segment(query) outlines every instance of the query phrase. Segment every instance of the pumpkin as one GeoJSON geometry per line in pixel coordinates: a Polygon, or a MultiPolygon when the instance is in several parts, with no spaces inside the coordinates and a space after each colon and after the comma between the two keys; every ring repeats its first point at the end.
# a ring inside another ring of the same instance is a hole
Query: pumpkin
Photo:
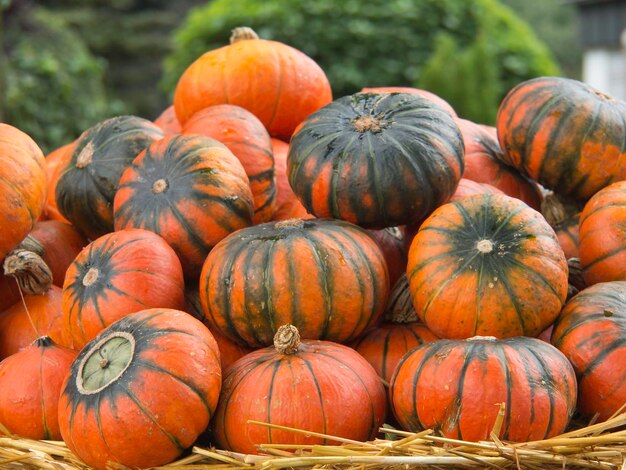
{"type": "Polygon", "coordinates": [[[186,277],[191,280],[197,280],[202,265],[212,247],[229,234],[252,224],[253,210],[253,199],[247,176],[240,162],[223,144],[207,137],[195,135],[171,135],[151,145],[134,160],[131,167],[124,172],[114,201],[115,229],[140,228],[152,231],[162,236],[170,245],[180,258],[186,277]]]}
{"type": "Polygon", "coordinates": [[[379,377],[389,384],[396,367],[404,355],[414,348],[427,342],[439,339],[424,325],[419,320],[411,302],[407,278],[404,274],[396,283],[392,289],[387,307],[384,314],[385,321],[372,329],[359,340],[351,345],[361,355],[371,364],[379,377]]]}
{"type": "Polygon", "coordinates": [[[274,172],[274,162],[271,138],[263,125],[254,114],[238,106],[225,104],[204,108],[193,115],[183,126],[182,132],[186,134],[199,134],[215,139],[228,147],[241,163],[248,177],[254,201],[254,223],[262,223],[271,220],[275,207],[276,190],[274,172]]]}
{"type": "Polygon", "coordinates": [[[407,256],[407,250],[405,246],[405,240],[404,227],[388,227],[388,228],[377,230],[371,229],[367,230],[370,235],[378,245],[384,255],[388,270],[390,285],[394,285],[399,278],[406,272],[407,256]]]}
{"type": "Polygon", "coordinates": [[[385,306],[389,289],[388,273],[383,254],[372,238],[360,228],[344,221],[309,219],[291,219],[286,221],[266,223],[243,229],[230,235],[213,248],[203,266],[199,285],[201,302],[210,328],[232,340],[249,347],[257,348],[270,345],[278,325],[290,323],[297,327],[304,338],[344,342],[354,340],[379,318],[385,306]]]}
{"type": "MultiPolygon", "coordinates": [[[[77,354],[75,351],[58,346],[48,337],[39,338],[22,350],[3,360],[0,364],[0,423],[11,433],[26,438],[38,440],[61,440],[58,417],[58,403],[62,384],[77,354]]],[[[5,461],[4,465],[10,465],[5,461]]]]}
{"type": "Polygon", "coordinates": [[[579,229],[580,217],[582,209],[584,205],[571,200],[564,199],[556,194],[552,191],[546,190],[541,205],[541,211],[545,218],[555,231],[567,259],[579,257],[579,246],[580,240],[579,229]]]}
{"type": "Polygon", "coordinates": [[[182,127],[178,120],[176,116],[175,110],[173,105],[170,105],[152,122],[160,128],[166,134],[178,134],[182,132],[182,127]]]}
{"type": "Polygon", "coordinates": [[[65,334],[72,341],[75,348],[80,349],[101,331],[112,323],[133,312],[146,308],[159,307],[180,309],[184,304],[184,284],[182,268],[174,251],[161,237],[147,230],[131,229],[110,233],[97,239],[82,250],[68,269],[63,288],[63,326],[65,334]]]}
{"type": "Polygon", "coordinates": [[[51,286],[44,294],[34,295],[26,295],[12,306],[0,313],[0,360],[5,358],[25,347],[41,336],[49,336],[57,345],[70,346],[63,332],[62,313],[62,288],[55,286],[51,286]]]}
{"type": "Polygon", "coordinates": [[[626,131],[626,103],[614,99],[586,84],[576,80],[558,77],[539,77],[519,84],[508,93],[499,107],[496,126],[500,143],[504,152],[501,156],[503,162],[516,168],[542,185],[560,195],[579,200],[586,200],[602,188],[614,182],[626,179],[626,153],[623,149],[624,135],[626,131]]]}
{"type": "Polygon", "coordinates": [[[520,199],[536,210],[541,210],[542,194],[538,184],[529,179],[514,168],[503,163],[502,150],[498,141],[495,128],[481,125],[465,119],[456,119],[463,136],[465,157],[465,166],[463,178],[480,183],[487,183],[499,189],[507,195],[520,199]]]}
{"type": "Polygon", "coordinates": [[[88,237],[92,240],[100,236],[113,231],[113,200],[122,172],[129,166],[138,153],[151,143],[164,137],[161,129],[148,120],[133,116],[119,116],[102,121],[88,129],[78,138],[70,155],[64,159],[64,165],[59,168],[58,179],[56,185],[55,195],[58,208],[63,216],[88,237]]]}
{"type": "Polygon", "coordinates": [[[19,288],[16,280],[10,276],[4,275],[0,275],[0,313],[13,305],[21,299],[19,288]]]}
{"type": "Polygon", "coordinates": [[[467,338],[475,335],[505,337],[525,335],[535,337],[555,320],[566,299],[568,282],[568,270],[566,260],[553,230],[541,215],[520,200],[499,194],[481,194],[467,197],[440,207],[422,224],[410,247],[407,271],[413,303],[420,319],[437,335],[443,338],[467,338]]]}
{"type": "Polygon", "coordinates": [[[463,171],[463,142],[460,131],[449,113],[433,102],[414,94],[384,94],[358,93],[336,100],[305,119],[291,140],[288,157],[288,173],[290,185],[306,209],[317,217],[331,217],[346,220],[367,228],[380,228],[402,225],[425,217],[453,194],[463,171]]]}
{"type": "Polygon", "coordinates": [[[578,381],[578,410],[583,416],[591,418],[597,414],[600,421],[604,421],[620,410],[626,401],[626,388],[624,380],[626,376],[626,281],[614,281],[595,284],[582,291],[568,302],[556,321],[550,341],[569,359],[575,369],[578,381]]]}
{"type": "Polygon", "coordinates": [[[364,93],[404,93],[415,94],[435,102],[449,112],[451,116],[456,118],[457,116],[456,112],[450,104],[442,98],[435,94],[426,90],[409,87],[400,86],[396,87],[366,87],[359,90],[364,93]]]}
{"type": "Polygon", "coordinates": [[[59,402],[59,421],[61,434],[68,447],[88,465],[98,469],[110,468],[114,465],[135,468],[146,468],[167,464],[189,447],[206,428],[215,410],[222,382],[217,345],[207,328],[187,313],[170,309],[145,309],[129,315],[109,326],[81,350],[62,386],[59,402]]]}
{"type": "Polygon", "coordinates": [[[206,52],[188,67],[181,76],[175,89],[174,104],[177,117],[183,126],[194,113],[203,108],[219,104],[230,104],[242,107],[256,115],[273,137],[289,140],[294,130],[304,118],[332,100],[330,84],[322,69],[309,57],[300,51],[280,42],[260,39],[250,28],[240,27],[233,30],[229,45],[206,52]]]}
{"type": "Polygon", "coordinates": [[[45,157],[46,162],[47,192],[47,200],[42,214],[45,219],[61,221],[69,223],[69,221],[62,215],[57,206],[55,192],[60,168],[66,165],[67,160],[72,154],[75,142],[71,142],[53,151],[45,157]]]}
{"type": "Polygon", "coordinates": [[[213,423],[213,430],[217,445],[221,448],[243,453],[259,453],[258,444],[269,443],[312,445],[333,442],[324,438],[256,425],[248,420],[255,420],[355,440],[373,439],[385,419],[386,405],[384,388],[372,367],[354,350],[332,342],[300,339],[297,328],[290,324],[279,327],[274,339],[274,345],[251,353],[234,363],[224,376],[223,390],[213,423]]]}
{"type": "Polygon", "coordinates": [[[504,404],[502,426],[495,430],[498,437],[509,441],[524,442],[548,438],[562,433],[566,428],[575,410],[577,389],[575,373],[567,358],[551,345],[536,338],[516,337],[499,340],[492,337],[476,337],[465,340],[437,340],[417,347],[404,357],[398,366],[391,381],[390,392],[393,413],[403,429],[411,431],[430,429],[449,438],[470,441],[488,440],[500,411],[500,405],[504,404]]]}
{"type": "Polygon", "coordinates": [[[273,216],[273,220],[278,221],[293,218],[299,218],[304,219],[313,217],[302,205],[293,191],[289,183],[287,173],[287,157],[289,149],[289,144],[278,139],[272,138],[272,142],[275,165],[276,195],[275,211],[273,216]]]}
{"type": "Polygon", "coordinates": [[[580,219],[579,231],[580,235],[579,256],[585,281],[589,285],[602,282],[626,280],[626,180],[611,185],[600,191],[591,198],[584,207],[580,219]]]}
{"type": "Polygon", "coordinates": [[[0,218],[2,225],[0,232],[0,261],[5,257],[7,253],[16,247],[29,232],[42,213],[45,204],[46,194],[46,184],[45,161],[43,153],[37,145],[27,134],[12,126],[4,123],[0,123],[0,218]]]}

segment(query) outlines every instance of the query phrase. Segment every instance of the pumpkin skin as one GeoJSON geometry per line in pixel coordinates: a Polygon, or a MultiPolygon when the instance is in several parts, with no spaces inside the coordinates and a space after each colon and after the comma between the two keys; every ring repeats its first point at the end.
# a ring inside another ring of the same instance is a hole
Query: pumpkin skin
{"type": "Polygon", "coordinates": [[[224,145],[208,137],[193,135],[173,135],[151,145],[134,160],[131,167],[124,172],[114,201],[115,229],[140,228],[152,231],[163,237],[179,256],[187,279],[197,279],[202,265],[211,248],[229,234],[252,224],[253,210],[253,199],[247,176],[240,162],[224,145]]]}
{"type": "Polygon", "coordinates": [[[69,345],[63,333],[62,312],[62,288],[53,285],[44,295],[24,295],[24,302],[20,299],[17,303],[0,313],[0,360],[16,353],[21,349],[28,346],[40,336],[49,336],[56,344],[68,347],[69,345]]]}
{"type": "Polygon", "coordinates": [[[435,94],[426,90],[409,87],[372,87],[370,88],[366,87],[359,90],[364,93],[402,93],[415,94],[432,101],[438,104],[451,114],[455,119],[457,116],[456,112],[450,104],[442,98],[435,94]]]}
{"type": "Polygon", "coordinates": [[[503,337],[520,336],[537,336],[555,320],[566,299],[568,284],[568,269],[566,260],[553,230],[541,215],[521,201],[505,195],[482,194],[467,197],[440,207],[421,226],[410,247],[407,271],[413,303],[420,319],[437,335],[443,338],[466,338],[477,335],[503,337]]]}
{"type": "Polygon", "coordinates": [[[151,143],[162,138],[164,134],[159,127],[147,120],[134,116],[119,116],[102,121],[85,131],[77,140],[71,154],[59,170],[55,193],[57,205],[62,215],[91,240],[113,231],[113,200],[122,173],[139,153],[151,143]]]}
{"type": "Polygon", "coordinates": [[[583,275],[587,285],[592,285],[599,282],[626,280],[626,181],[612,184],[595,194],[586,204],[580,217],[579,233],[580,235],[579,256],[583,271],[583,275]]]}
{"type": "Polygon", "coordinates": [[[554,227],[560,245],[564,252],[566,259],[575,258],[579,258],[579,250],[580,238],[579,229],[580,213],[568,218],[560,224],[554,227]]]}
{"type": "Polygon", "coordinates": [[[272,138],[272,142],[275,165],[276,193],[276,209],[273,216],[274,221],[287,220],[293,218],[300,218],[302,219],[313,218],[302,205],[293,191],[289,183],[287,173],[287,157],[289,149],[289,144],[278,139],[272,138]]]}
{"type": "Polygon", "coordinates": [[[431,428],[449,438],[476,441],[488,439],[499,411],[499,403],[505,403],[504,418],[498,438],[518,442],[525,442],[553,437],[565,430],[575,410],[576,402],[576,379],[574,371],[567,358],[551,345],[535,338],[517,337],[502,340],[486,337],[475,337],[468,340],[442,340],[426,343],[405,356],[397,368],[391,383],[392,411],[403,429],[414,431],[431,428]]]}
{"type": "Polygon", "coordinates": [[[623,149],[624,135],[626,131],[626,103],[611,98],[588,85],[576,80],[558,77],[541,77],[520,83],[509,92],[500,105],[497,117],[498,137],[503,151],[503,162],[514,167],[557,194],[579,200],[587,200],[596,192],[614,182],[626,179],[626,154],[623,149]]]}
{"type": "Polygon", "coordinates": [[[55,191],[60,169],[67,164],[67,160],[72,154],[75,142],[71,142],[53,151],[45,157],[46,162],[47,192],[47,200],[42,215],[44,219],[51,220],[55,220],[63,222],[70,223],[60,212],[57,205],[55,191]]]}
{"type": "Polygon", "coordinates": [[[282,326],[277,332],[277,345],[252,352],[236,362],[225,374],[222,393],[213,424],[215,438],[218,447],[244,453],[256,453],[260,450],[254,445],[265,443],[306,444],[325,444],[333,442],[322,438],[249,424],[249,419],[357,440],[367,440],[373,438],[384,421],[386,410],[386,400],[384,388],[372,367],[360,355],[350,348],[332,342],[311,340],[294,341],[282,326]]]}
{"type": "Polygon", "coordinates": [[[68,269],[63,288],[63,327],[67,338],[71,339],[74,348],[79,349],[110,324],[133,312],[147,308],[161,307],[178,309],[184,307],[184,284],[182,268],[176,255],[169,245],[160,237],[152,232],[139,229],[128,229],[101,236],[83,249],[68,269]]]}
{"type": "Polygon", "coordinates": [[[462,133],[465,146],[465,166],[463,178],[480,183],[487,183],[499,189],[507,195],[520,199],[536,210],[540,210],[542,198],[541,190],[537,184],[523,175],[516,169],[503,163],[502,150],[498,141],[495,128],[476,124],[468,120],[462,119],[457,119],[457,123],[462,133]]]}
{"type": "Polygon", "coordinates": [[[0,422],[13,434],[23,437],[38,440],[61,440],[58,418],[58,403],[62,384],[78,352],[56,345],[49,337],[41,337],[27,347],[0,362],[0,422]]]}
{"type": "Polygon", "coordinates": [[[243,107],[257,116],[272,136],[288,141],[294,130],[304,118],[333,100],[329,82],[323,71],[313,60],[297,49],[276,41],[259,39],[250,28],[236,28],[231,39],[231,44],[205,53],[187,68],[180,78],[175,90],[174,105],[178,119],[183,126],[194,113],[203,108],[219,104],[230,104],[243,107]]]}
{"type": "Polygon", "coordinates": [[[225,104],[207,107],[197,112],[183,126],[182,133],[189,134],[200,134],[214,139],[225,145],[237,158],[241,163],[248,177],[254,201],[254,212],[253,223],[257,224],[271,220],[275,209],[276,189],[274,171],[274,159],[271,138],[264,126],[255,115],[245,109],[238,106],[225,104]]]}
{"type": "Polygon", "coordinates": [[[550,341],[570,360],[576,372],[578,381],[578,411],[586,417],[593,417],[597,412],[599,421],[606,420],[619,410],[626,401],[626,387],[624,381],[626,374],[626,281],[615,281],[596,284],[582,291],[570,300],[559,316],[555,324],[550,341]]]}
{"type": "Polygon", "coordinates": [[[424,218],[454,193],[463,172],[463,142],[460,131],[449,113],[433,102],[414,94],[378,94],[359,93],[338,99],[305,119],[291,140],[288,157],[288,173],[290,185],[306,209],[317,217],[331,217],[349,221],[367,228],[381,228],[401,225],[424,218]]]}
{"type": "Polygon", "coordinates": [[[388,227],[388,228],[377,230],[369,229],[367,231],[377,244],[383,253],[388,269],[390,285],[394,285],[399,278],[406,272],[407,256],[407,250],[405,247],[404,227],[388,227]]]}
{"type": "Polygon", "coordinates": [[[166,464],[173,460],[195,441],[207,426],[217,404],[222,382],[217,345],[207,328],[187,313],[170,309],[147,309],[129,315],[114,323],[86,345],[72,365],[70,372],[62,386],[59,402],[59,421],[61,434],[68,447],[87,464],[98,469],[110,468],[110,464],[119,464],[133,468],[146,468],[166,464]]]}
{"type": "Polygon", "coordinates": [[[200,276],[200,299],[210,328],[234,341],[252,348],[260,348],[271,344],[277,325],[290,323],[299,329],[303,338],[345,342],[355,339],[379,318],[384,309],[389,291],[389,282],[386,264],[380,249],[369,235],[358,227],[343,221],[311,219],[307,220],[291,219],[283,222],[271,222],[240,230],[226,238],[209,253],[200,276]]]}
{"type": "Polygon", "coordinates": [[[182,127],[178,120],[176,116],[175,110],[173,105],[170,105],[153,121],[155,125],[161,128],[165,134],[178,134],[182,132],[182,127]]]}
{"type": "Polygon", "coordinates": [[[0,218],[2,225],[0,232],[0,260],[4,259],[7,253],[16,247],[29,232],[42,213],[45,203],[47,186],[45,168],[45,159],[41,150],[37,145],[27,134],[12,126],[4,123],[0,123],[0,218]]]}
{"type": "Polygon", "coordinates": [[[21,299],[19,290],[18,285],[15,279],[10,276],[0,275],[0,313],[13,305],[21,299]]]}

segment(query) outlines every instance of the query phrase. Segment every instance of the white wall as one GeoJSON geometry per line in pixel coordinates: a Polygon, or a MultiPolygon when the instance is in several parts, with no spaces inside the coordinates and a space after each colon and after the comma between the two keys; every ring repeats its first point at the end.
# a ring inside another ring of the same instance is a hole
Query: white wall
{"type": "Polygon", "coordinates": [[[593,49],[585,51],[583,58],[583,69],[582,80],[597,89],[610,95],[615,98],[626,101],[626,51],[617,49],[593,49]]]}

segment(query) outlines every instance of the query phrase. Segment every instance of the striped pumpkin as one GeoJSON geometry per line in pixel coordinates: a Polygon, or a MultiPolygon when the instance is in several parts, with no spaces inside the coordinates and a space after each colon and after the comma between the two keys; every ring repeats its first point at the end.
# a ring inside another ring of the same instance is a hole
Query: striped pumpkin
{"type": "Polygon", "coordinates": [[[149,309],[136,312],[112,324],[81,350],[63,384],[59,401],[59,422],[61,434],[68,447],[88,465],[99,470],[118,468],[151,468],[169,463],[191,446],[205,429],[214,413],[220,392],[222,380],[217,345],[207,328],[187,313],[170,309],[149,309]]]}
{"type": "Polygon", "coordinates": [[[541,77],[520,83],[510,91],[501,103],[497,117],[497,128],[499,141],[504,152],[501,156],[503,162],[514,167],[549,189],[553,189],[557,194],[579,200],[586,200],[602,188],[614,182],[626,179],[626,151],[624,147],[624,136],[626,132],[626,103],[614,99],[579,81],[560,77],[541,77]]]}
{"type": "Polygon", "coordinates": [[[216,243],[232,232],[252,224],[253,200],[248,179],[240,162],[223,144],[207,137],[196,135],[169,135],[149,147],[137,157],[123,175],[114,201],[115,229],[140,228],[152,231],[160,235],[170,244],[181,260],[186,277],[196,280],[207,254],[216,243]]]}
{"type": "Polygon", "coordinates": [[[579,256],[585,281],[589,285],[602,282],[626,280],[626,180],[611,185],[598,192],[586,204],[580,217],[579,231],[580,235],[579,256]]]}
{"type": "Polygon", "coordinates": [[[291,186],[306,209],[317,217],[331,217],[345,220],[367,228],[380,228],[402,225],[425,217],[453,194],[463,171],[463,140],[457,125],[446,110],[429,100],[413,94],[384,94],[356,93],[336,100],[310,116],[304,121],[292,138],[288,156],[288,175],[291,186]]]}
{"type": "Polygon", "coordinates": [[[386,413],[385,391],[374,370],[360,355],[350,348],[331,342],[300,339],[297,329],[290,324],[279,328],[274,339],[274,346],[252,352],[233,364],[224,377],[223,388],[213,425],[213,429],[217,445],[221,448],[243,453],[259,453],[258,444],[267,443],[296,444],[324,444],[334,442],[320,437],[269,428],[248,423],[253,420],[356,440],[367,440],[373,438],[384,421],[386,413]]]}
{"type": "Polygon", "coordinates": [[[46,203],[42,215],[44,219],[55,220],[70,223],[61,213],[58,208],[56,201],[56,185],[59,175],[60,168],[66,165],[67,160],[73,152],[75,142],[71,142],[53,151],[46,156],[46,174],[48,186],[46,203]]]}
{"type": "Polygon", "coordinates": [[[410,87],[397,86],[395,87],[372,87],[370,88],[366,87],[359,90],[364,93],[402,93],[415,94],[432,101],[438,104],[451,114],[450,115],[456,118],[457,114],[451,105],[441,97],[433,93],[426,90],[410,87]]]}
{"type": "Polygon", "coordinates": [[[476,441],[488,439],[499,414],[500,404],[504,404],[502,427],[497,434],[500,439],[523,442],[548,438],[563,433],[576,409],[576,375],[567,358],[551,345],[536,338],[517,337],[500,340],[491,337],[476,337],[465,340],[442,340],[430,342],[418,347],[404,357],[392,378],[390,390],[393,413],[403,428],[410,431],[433,429],[449,438],[476,441]]]}
{"type": "Polygon", "coordinates": [[[400,277],[406,272],[407,256],[407,250],[405,244],[405,234],[404,227],[388,227],[380,230],[369,229],[367,231],[381,249],[386,261],[388,269],[390,285],[393,286],[400,277]]]}
{"type": "Polygon", "coordinates": [[[112,323],[133,312],[150,307],[182,308],[184,304],[184,285],[182,268],[176,254],[162,238],[151,232],[139,229],[130,229],[116,232],[102,236],[83,249],[68,269],[63,288],[63,327],[67,338],[71,340],[74,348],[80,349],[101,331],[112,323]]]}
{"type": "Polygon", "coordinates": [[[200,277],[200,298],[211,329],[239,343],[256,348],[270,345],[278,325],[290,323],[297,327],[304,338],[344,342],[354,340],[380,317],[385,307],[389,289],[387,269],[383,255],[373,239],[363,229],[343,221],[311,219],[307,220],[291,219],[283,222],[271,222],[240,230],[221,241],[208,255],[200,277]]]}
{"type": "Polygon", "coordinates": [[[626,403],[626,281],[614,281],[596,284],[582,291],[568,302],[556,321],[550,341],[570,360],[577,374],[579,391],[578,400],[578,409],[583,416],[592,417],[597,414],[600,421],[606,420],[626,403]]]}
{"type": "Polygon", "coordinates": [[[496,194],[483,194],[467,197],[440,207],[421,226],[410,247],[407,271],[413,303],[420,318],[435,334],[443,338],[466,338],[477,335],[502,337],[519,336],[536,336],[554,321],[566,299],[568,282],[567,263],[554,232],[542,216],[518,199],[496,194]]]}
{"type": "Polygon", "coordinates": [[[199,134],[215,139],[228,147],[241,163],[248,177],[254,201],[254,215],[253,222],[257,224],[271,220],[275,209],[276,191],[272,142],[269,134],[259,119],[253,114],[245,109],[238,106],[224,104],[205,108],[192,115],[182,128],[182,134],[199,134]]]}

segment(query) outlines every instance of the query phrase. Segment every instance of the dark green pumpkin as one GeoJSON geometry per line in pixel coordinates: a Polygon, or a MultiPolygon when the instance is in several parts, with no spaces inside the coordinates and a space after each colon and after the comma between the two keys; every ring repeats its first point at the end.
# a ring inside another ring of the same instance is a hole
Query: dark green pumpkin
{"type": "Polygon", "coordinates": [[[302,123],[290,142],[287,171],[290,184],[299,199],[309,212],[319,217],[331,217],[346,220],[368,228],[378,228],[401,225],[424,218],[437,207],[453,195],[464,168],[464,147],[461,131],[446,109],[420,96],[401,93],[383,94],[358,93],[336,100],[310,116],[302,123]]]}
{"type": "Polygon", "coordinates": [[[92,240],[102,235],[113,231],[113,199],[122,173],[142,150],[155,141],[161,139],[164,135],[162,130],[150,121],[134,116],[126,115],[108,119],[97,124],[85,131],[78,139],[69,160],[62,162],[55,194],[59,210],[69,221],[92,240]]]}

